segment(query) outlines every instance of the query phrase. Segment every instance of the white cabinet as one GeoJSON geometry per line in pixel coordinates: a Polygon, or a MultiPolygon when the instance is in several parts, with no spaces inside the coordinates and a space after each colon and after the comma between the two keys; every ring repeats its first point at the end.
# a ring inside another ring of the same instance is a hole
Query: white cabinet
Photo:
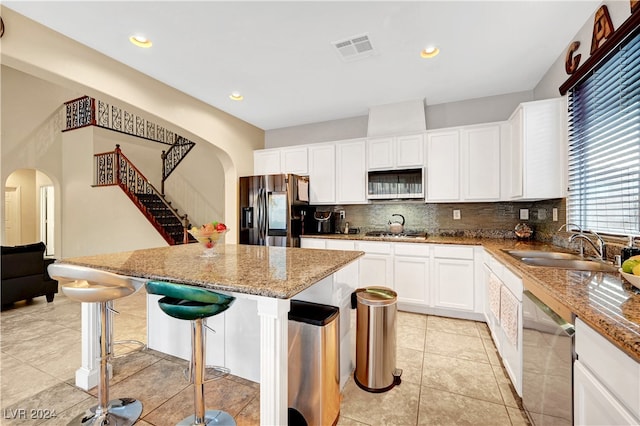
{"type": "Polygon", "coordinates": [[[289,173],[301,175],[308,175],[308,169],[307,146],[296,146],[283,148],[258,150],[254,151],[254,175],[264,175],[285,173],[289,173]]]}
{"type": "Polygon", "coordinates": [[[324,249],[326,248],[326,241],[328,240],[316,238],[308,238],[302,237],[300,241],[300,246],[301,248],[324,249]]]}
{"type": "Polygon", "coordinates": [[[372,138],[367,140],[367,158],[368,170],[385,170],[397,168],[403,168],[424,167],[424,133],[380,138],[372,138]]]}
{"type": "Polygon", "coordinates": [[[465,201],[499,201],[501,196],[500,189],[500,164],[500,136],[501,132],[500,123],[462,128],[460,136],[460,163],[461,199],[465,201]]]}
{"type": "Polygon", "coordinates": [[[566,127],[566,98],[561,98],[521,103],[509,119],[511,131],[507,155],[510,160],[511,166],[506,177],[509,183],[508,199],[520,199],[527,200],[561,198],[565,196],[565,172],[567,136],[566,127]]]}
{"type": "Polygon", "coordinates": [[[288,173],[300,175],[308,175],[308,151],[306,146],[297,146],[296,147],[286,148],[282,148],[280,152],[281,157],[280,159],[282,173],[288,173]]]}
{"type": "Polygon", "coordinates": [[[260,150],[254,151],[254,175],[259,175],[280,174],[281,172],[280,149],[266,149],[264,150],[260,150]]]}
{"type": "Polygon", "coordinates": [[[367,202],[367,194],[365,154],[366,148],[365,140],[353,140],[336,142],[336,202],[340,204],[362,204],[367,202]]]}
{"type": "Polygon", "coordinates": [[[577,317],[575,325],[575,351],[578,359],[574,362],[574,424],[586,425],[607,424],[640,424],[640,364],[617,348],[601,335],[577,317]]]}
{"type": "Polygon", "coordinates": [[[427,156],[426,191],[425,198],[427,202],[446,202],[457,201],[460,199],[459,182],[459,148],[460,144],[459,131],[456,129],[452,130],[429,132],[427,135],[427,156]]]}
{"type": "Polygon", "coordinates": [[[523,285],[522,279],[513,273],[489,254],[485,253],[484,259],[485,279],[485,317],[491,332],[492,338],[501,357],[506,370],[518,395],[522,395],[523,359],[522,346],[523,285]]]}
{"type": "Polygon", "coordinates": [[[311,145],[308,147],[309,165],[309,178],[310,182],[309,187],[311,204],[335,204],[336,200],[336,172],[335,149],[335,144],[320,144],[318,145],[311,145]]]}
{"type": "Polygon", "coordinates": [[[398,295],[398,302],[422,306],[427,306],[429,301],[428,297],[430,270],[429,245],[423,244],[416,244],[394,243],[394,265],[393,270],[394,276],[393,280],[395,290],[398,295]]]}
{"type": "Polygon", "coordinates": [[[427,202],[466,202],[497,201],[501,200],[501,141],[502,127],[507,125],[503,123],[491,123],[475,126],[468,126],[437,131],[427,132],[427,193],[425,198],[427,202]]]}
{"type": "Polygon", "coordinates": [[[475,306],[474,264],[473,257],[473,247],[465,246],[447,246],[443,245],[434,247],[434,268],[432,290],[433,288],[433,303],[435,307],[451,309],[474,312],[475,306]]]}
{"type": "Polygon", "coordinates": [[[359,260],[360,266],[360,278],[359,282],[361,287],[379,286],[393,288],[393,267],[392,244],[393,243],[362,241],[356,243],[356,249],[366,252],[359,260]]]}

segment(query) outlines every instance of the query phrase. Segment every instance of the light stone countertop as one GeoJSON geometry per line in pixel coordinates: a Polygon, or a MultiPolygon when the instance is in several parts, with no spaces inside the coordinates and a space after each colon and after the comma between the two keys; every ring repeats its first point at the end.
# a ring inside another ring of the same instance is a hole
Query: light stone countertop
{"type": "Polygon", "coordinates": [[[79,265],[134,277],[193,285],[210,289],[285,299],[290,298],[360,257],[364,253],[357,251],[332,251],[294,248],[220,244],[216,248],[218,256],[210,258],[200,257],[204,249],[198,244],[188,244],[115,253],[61,259],[57,262],[79,265]]]}
{"type": "Polygon", "coordinates": [[[525,242],[507,239],[489,239],[428,236],[428,238],[403,237],[368,237],[357,234],[328,234],[326,235],[305,235],[304,238],[329,238],[333,239],[379,241],[410,243],[480,245],[513,272],[522,278],[526,287],[529,282],[538,287],[532,293],[541,290],[578,317],[631,357],[640,363],[640,294],[638,290],[621,277],[620,273],[607,273],[560,269],[527,265],[517,260],[502,250],[509,249],[562,251],[567,252],[564,248],[549,244],[537,242],[525,242]]]}

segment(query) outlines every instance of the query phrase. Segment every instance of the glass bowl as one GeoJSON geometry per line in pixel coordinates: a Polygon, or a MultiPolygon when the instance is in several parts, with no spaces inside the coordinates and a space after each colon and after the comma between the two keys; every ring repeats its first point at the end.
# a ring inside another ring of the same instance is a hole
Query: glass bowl
{"type": "Polygon", "coordinates": [[[214,257],[217,255],[216,250],[216,246],[220,239],[227,231],[228,233],[228,228],[223,231],[217,231],[215,230],[207,231],[202,228],[192,228],[188,230],[188,231],[198,242],[204,249],[201,257],[214,257]]]}

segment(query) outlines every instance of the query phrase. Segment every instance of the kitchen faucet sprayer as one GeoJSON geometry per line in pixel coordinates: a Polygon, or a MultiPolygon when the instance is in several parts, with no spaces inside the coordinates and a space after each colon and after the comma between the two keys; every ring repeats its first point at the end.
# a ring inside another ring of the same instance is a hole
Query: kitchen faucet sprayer
{"type": "MultiPolygon", "coordinates": [[[[573,234],[569,239],[570,243],[577,239],[583,240],[588,242],[592,246],[596,252],[598,259],[602,260],[606,260],[606,248],[605,241],[601,237],[601,236],[594,231],[590,231],[597,239],[597,244],[592,241],[582,230],[580,233],[573,234]]],[[[580,250],[580,255],[583,256],[584,254],[584,248],[581,243],[580,250]]]]}

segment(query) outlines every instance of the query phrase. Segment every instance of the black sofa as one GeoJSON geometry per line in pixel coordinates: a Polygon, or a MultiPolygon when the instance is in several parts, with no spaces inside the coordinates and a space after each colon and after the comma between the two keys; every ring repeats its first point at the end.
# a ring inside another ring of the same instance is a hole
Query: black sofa
{"type": "Polygon", "coordinates": [[[58,282],[48,275],[47,268],[55,259],[45,259],[44,254],[46,247],[43,242],[11,247],[1,246],[1,281],[0,286],[1,290],[0,299],[2,306],[8,305],[21,300],[26,300],[45,295],[47,302],[53,302],[54,294],[58,292],[58,282]]]}

